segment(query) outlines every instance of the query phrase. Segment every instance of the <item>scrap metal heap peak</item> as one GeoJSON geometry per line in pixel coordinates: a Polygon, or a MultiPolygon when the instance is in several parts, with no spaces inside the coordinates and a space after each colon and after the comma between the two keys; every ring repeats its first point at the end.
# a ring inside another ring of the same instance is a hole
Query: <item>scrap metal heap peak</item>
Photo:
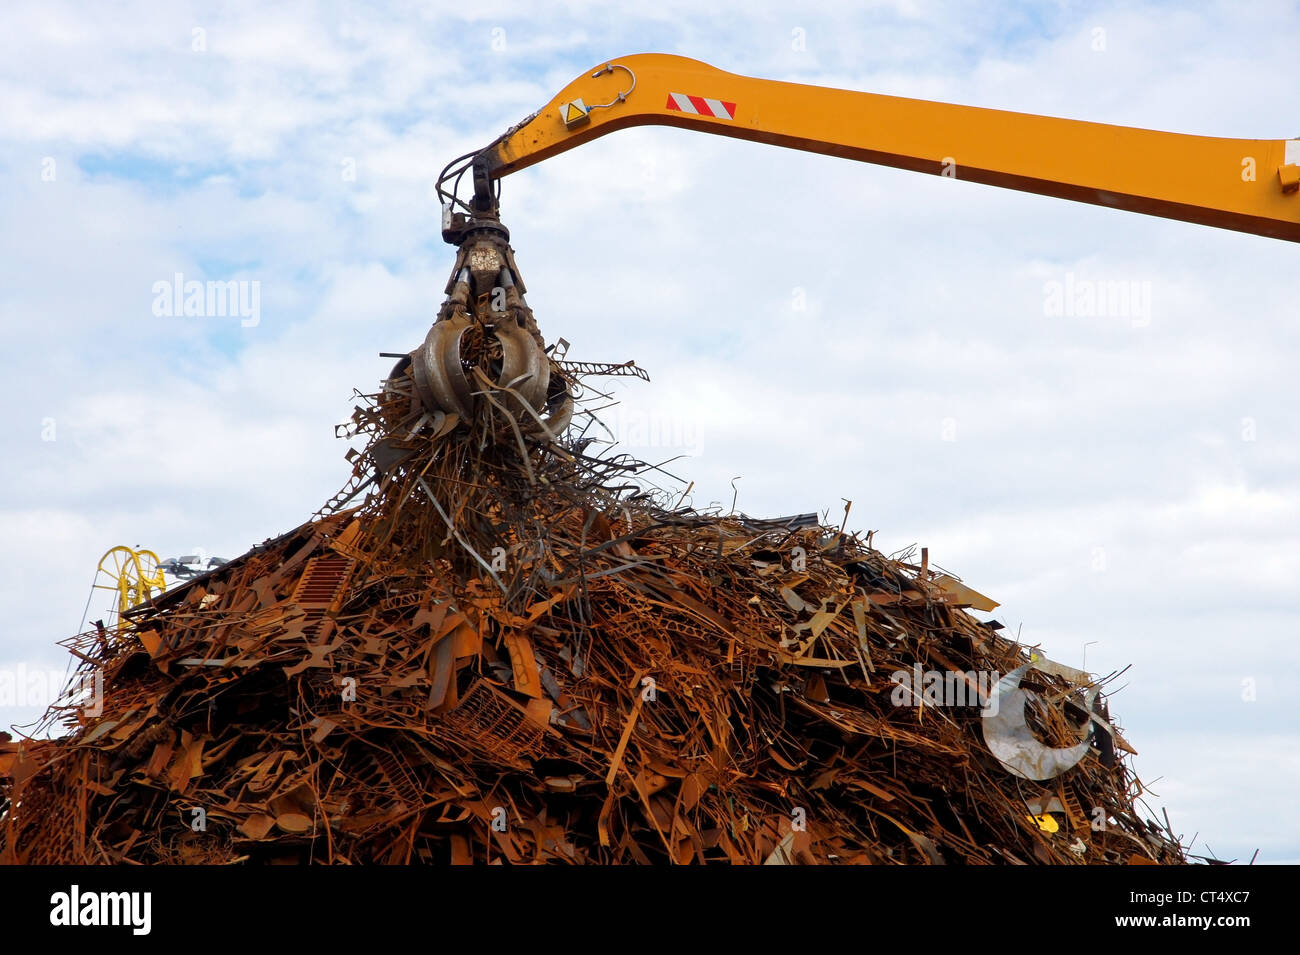
{"type": "Polygon", "coordinates": [[[684,495],[649,483],[657,470],[596,441],[593,375],[646,375],[633,364],[574,363],[543,347],[503,228],[486,221],[463,236],[445,303],[424,344],[399,361],[380,391],[360,398],[346,436],[365,439],[345,488],[306,523],[125,613],[117,626],[66,640],[91,695],[58,701],[32,739],[0,736],[0,861],[15,863],[785,863],[856,864],[1187,862],[1176,836],[1144,819],[1127,744],[1094,677],[1036,655],[969,611],[994,604],[922,559],[889,556],[809,515],[766,520],[681,507],[684,495]]]}

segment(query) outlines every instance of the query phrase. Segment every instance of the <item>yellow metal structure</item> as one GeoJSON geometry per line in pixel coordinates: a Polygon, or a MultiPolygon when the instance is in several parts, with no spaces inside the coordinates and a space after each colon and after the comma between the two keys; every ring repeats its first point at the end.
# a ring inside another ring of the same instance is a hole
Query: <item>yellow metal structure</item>
{"type": "Polygon", "coordinates": [[[647,124],[667,125],[983,183],[1286,240],[1300,242],[1300,140],[1252,140],[1203,137],[759,79],[729,73],[688,58],[663,54],[638,54],[614,60],[568,84],[548,105],[501,137],[482,154],[486,175],[494,180],[618,129],[647,124]]]}
{"type": "Polygon", "coordinates": [[[124,546],[117,546],[105,553],[99,563],[93,588],[113,591],[116,596],[116,609],[119,621],[127,610],[147,602],[155,593],[160,594],[166,589],[164,573],[159,566],[160,562],[156,554],[148,549],[134,549],[124,546]]]}

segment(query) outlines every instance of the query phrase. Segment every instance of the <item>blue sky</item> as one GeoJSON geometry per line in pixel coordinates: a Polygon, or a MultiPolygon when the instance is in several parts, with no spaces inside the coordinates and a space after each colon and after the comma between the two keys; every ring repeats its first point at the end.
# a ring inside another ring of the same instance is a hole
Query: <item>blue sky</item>
{"type": "MultiPolygon", "coordinates": [[[[888,551],[923,543],[937,562],[1004,604],[997,617],[1063,662],[1104,673],[1132,664],[1112,705],[1140,753],[1136,768],[1180,831],[1222,856],[1300,862],[1297,607],[1300,602],[1300,415],[1293,378],[1300,356],[1294,245],[675,130],[631,129],[508,178],[502,207],[543,333],[571,340],[577,360],[638,360],[653,382],[623,386],[609,420],[649,458],[691,453],[672,469],[695,482],[694,503],[722,502],[756,515],[853,508],[850,522],[888,551]],[[1064,280],[1146,283],[1150,319],[1047,315],[1044,289],[1064,280]]],[[[0,376],[10,412],[0,423],[4,462],[0,666],[64,667],[56,641],[75,630],[98,555],[118,542],[231,556],[306,519],[348,476],[333,426],[389,368],[377,353],[413,348],[433,319],[451,263],[431,189],[440,166],[533,112],[574,76],[622,53],[675,52],[749,75],[1209,135],[1278,138],[1300,134],[1294,100],[1300,15],[1294,4],[754,3],[700,7],[671,1],[644,5],[538,4],[227,3],[7,4],[0,19],[0,376]],[[180,273],[187,278],[260,282],[260,321],[153,315],[151,287],[180,273]]],[[[0,707],[0,724],[30,719],[36,708],[0,707]]]]}

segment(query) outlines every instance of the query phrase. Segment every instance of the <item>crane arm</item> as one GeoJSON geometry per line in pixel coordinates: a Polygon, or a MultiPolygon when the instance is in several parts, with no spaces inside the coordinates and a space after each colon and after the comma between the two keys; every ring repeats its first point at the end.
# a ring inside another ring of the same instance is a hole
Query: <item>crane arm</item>
{"type": "Polygon", "coordinates": [[[1253,140],[1203,137],[767,80],[732,74],[688,58],[664,54],[638,54],[615,60],[570,82],[549,104],[509,131],[476,157],[476,178],[481,196],[484,185],[618,129],[650,124],[672,126],[961,179],[1292,241],[1300,241],[1300,140],[1253,140]]]}
{"type": "Polygon", "coordinates": [[[673,55],[641,54],[612,61],[574,80],[546,106],[479,151],[460,157],[444,169],[437,188],[444,201],[442,237],[459,248],[443,305],[423,344],[397,362],[385,388],[396,407],[407,401],[412,434],[426,423],[439,429],[474,419],[489,402],[493,413],[507,412],[516,439],[553,440],[567,428],[574,410],[573,373],[546,346],[524,296],[526,291],[499,215],[496,189],[502,177],[616,130],[646,124],[668,125],[978,182],[1292,241],[1300,241],[1300,140],[1249,140],[1202,137],[757,79],[723,72],[700,62],[673,55]],[[474,193],[469,205],[456,198],[456,184],[472,168],[474,193]]]}

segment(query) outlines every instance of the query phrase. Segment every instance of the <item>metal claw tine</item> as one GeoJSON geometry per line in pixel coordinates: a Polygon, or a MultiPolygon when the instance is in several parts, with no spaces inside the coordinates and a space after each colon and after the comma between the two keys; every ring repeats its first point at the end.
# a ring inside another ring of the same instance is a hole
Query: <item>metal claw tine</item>
{"type": "Polygon", "coordinates": [[[546,398],[546,388],[549,381],[549,363],[530,334],[509,320],[497,326],[496,335],[502,346],[503,354],[502,372],[496,383],[512,387],[536,410],[542,407],[546,398]]]}
{"type": "Polygon", "coordinates": [[[434,407],[469,418],[474,404],[470,387],[462,368],[460,346],[464,334],[471,322],[461,311],[452,317],[436,323],[430,330],[420,354],[428,388],[434,399],[434,407]]]}

